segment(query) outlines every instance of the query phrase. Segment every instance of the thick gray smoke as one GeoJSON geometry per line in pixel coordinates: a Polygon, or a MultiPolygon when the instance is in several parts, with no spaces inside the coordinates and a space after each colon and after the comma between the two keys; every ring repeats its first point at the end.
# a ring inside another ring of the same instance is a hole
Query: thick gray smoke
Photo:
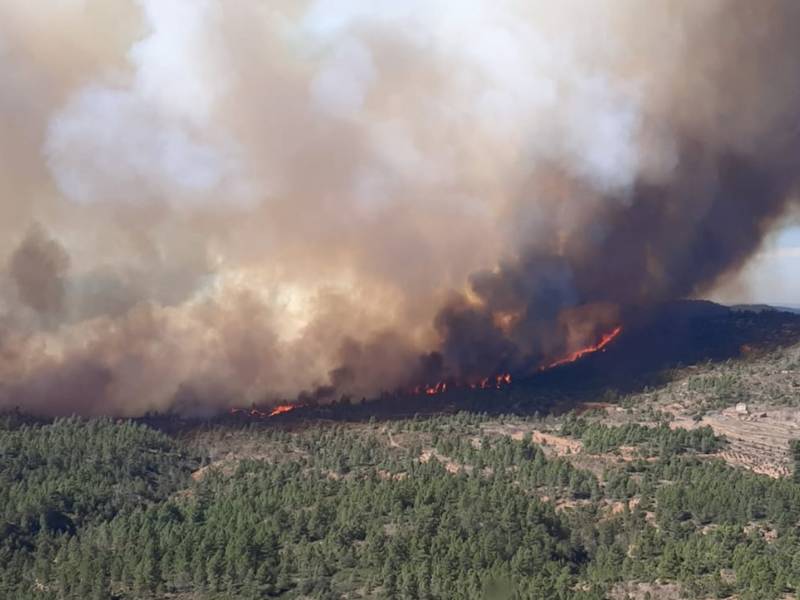
{"type": "Polygon", "coordinates": [[[705,293],[744,264],[795,197],[800,154],[800,5],[793,0],[536,1],[324,0],[226,3],[221,0],[58,0],[45,11],[25,0],[5,0],[0,9],[0,258],[0,404],[49,413],[136,414],[155,409],[200,412],[227,406],[295,398],[302,394],[367,396],[444,376],[470,379],[535,366],[583,346],[618,323],[626,307],[705,293]]]}
{"type": "Polygon", "coordinates": [[[62,311],[65,293],[64,284],[65,274],[69,264],[69,258],[65,251],[56,241],[47,238],[41,228],[34,226],[12,255],[9,264],[9,273],[16,287],[20,300],[30,308],[42,315],[56,315],[62,311]]]}

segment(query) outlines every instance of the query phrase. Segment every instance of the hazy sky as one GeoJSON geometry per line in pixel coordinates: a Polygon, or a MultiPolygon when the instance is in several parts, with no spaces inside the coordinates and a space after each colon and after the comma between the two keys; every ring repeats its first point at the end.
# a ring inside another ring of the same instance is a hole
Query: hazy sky
{"type": "Polygon", "coordinates": [[[741,272],[715,292],[711,294],[711,298],[726,303],[766,303],[796,307],[800,305],[800,226],[787,226],[776,231],[766,239],[763,249],[752,258],[741,272]]]}

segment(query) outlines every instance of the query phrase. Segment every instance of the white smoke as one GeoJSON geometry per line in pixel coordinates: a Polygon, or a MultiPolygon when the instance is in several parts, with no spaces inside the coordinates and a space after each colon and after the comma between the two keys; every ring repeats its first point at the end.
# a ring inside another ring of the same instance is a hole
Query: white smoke
{"type": "MultiPolygon", "coordinates": [[[[382,166],[402,178],[422,154],[435,171],[452,169],[452,150],[438,140],[416,148],[424,123],[441,123],[453,129],[455,144],[471,143],[473,126],[487,148],[508,147],[498,168],[512,173],[521,159],[529,163],[557,162],[602,191],[624,191],[647,165],[642,165],[643,118],[637,80],[620,80],[607,65],[597,64],[597,46],[537,23],[538,12],[521,10],[516,3],[376,3],[319,1],[312,3],[288,36],[266,21],[262,35],[309,73],[304,95],[293,98],[311,126],[315,111],[333,119],[350,120],[369,137],[380,136],[382,166]],[[399,89],[398,70],[420,68],[412,62],[426,63],[438,79],[435,89],[399,89]],[[409,58],[411,65],[396,64],[409,58]]],[[[254,200],[257,178],[247,173],[258,168],[280,171],[281,164],[258,166],[219,114],[220,104],[236,104],[234,89],[247,90],[247,81],[237,81],[237,58],[226,25],[226,6],[217,0],[140,0],[146,36],[129,47],[129,73],[111,71],[73,93],[66,105],[51,120],[45,150],[52,173],[65,196],[78,202],[158,200],[177,206],[208,205],[221,198],[234,205],[254,200]]],[[[357,197],[384,183],[389,174],[368,164],[356,165],[350,179],[357,197]]],[[[598,38],[609,37],[611,24],[599,22],[598,38]]],[[[266,100],[263,111],[276,110],[266,100]]],[[[543,4],[540,13],[554,10],[543,4]]]]}
{"type": "MultiPolygon", "coordinates": [[[[0,255],[10,257],[25,244],[32,223],[40,222],[44,247],[62,247],[70,268],[52,280],[25,279],[30,297],[56,288],[62,297],[46,319],[21,298],[14,273],[0,273],[0,404],[4,385],[36,391],[36,406],[47,406],[50,390],[101,380],[97,409],[129,413],[170,403],[191,385],[228,402],[277,398],[328,383],[346,353],[361,369],[348,391],[361,395],[403,383],[411,362],[439,341],[432,320],[450,291],[463,289],[471,273],[514,258],[531,245],[557,254],[570,234],[596,241],[606,236],[609,210],[634,204],[636,185],[668,181],[679,165],[679,139],[710,140],[710,146],[758,153],[761,141],[795,118],[794,53],[784,50],[781,36],[764,35],[792,5],[781,1],[773,11],[737,1],[520,0],[64,0],[48,2],[47,10],[29,0],[3,0],[0,11],[0,255]],[[136,387],[138,377],[152,368],[159,385],[136,387]],[[392,356],[389,370],[377,357],[392,356]],[[746,57],[732,66],[729,56],[746,57]]],[[[698,188],[714,176],[703,171],[698,188]]]]}
{"type": "Polygon", "coordinates": [[[102,82],[90,83],[74,93],[66,106],[51,118],[44,151],[55,180],[66,198],[81,203],[110,202],[167,202],[176,207],[212,206],[224,197],[227,205],[245,205],[252,201],[242,174],[237,145],[227,134],[217,131],[213,123],[215,104],[225,90],[225,72],[210,46],[214,39],[214,18],[219,6],[211,0],[196,1],[174,0],[141,0],[140,4],[149,33],[144,39],[135,43],[128,53],[132,74],[109,72],[102,82]]]}

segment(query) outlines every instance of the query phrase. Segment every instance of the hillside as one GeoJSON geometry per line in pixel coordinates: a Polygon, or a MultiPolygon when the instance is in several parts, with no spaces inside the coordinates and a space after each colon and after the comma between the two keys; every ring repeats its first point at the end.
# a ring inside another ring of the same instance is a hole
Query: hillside
{"type": "Polygon", "coordinates": [[[398,397],[368,406],[305,407],[271,418],[224,417],[204,423],[157,416],[139,422],[72,418],[49,421],[10,412],[0,423],[0,597],[20,599],[88,598],[205,600],[215,598],[515,598],[568,599],[788,598],[800,593],[800,483],[796,483],[791,441],[800,437],[800,345],[791,342],[798,321],[792,316],[712,310],[683,332],[708,341],[709,354],[682,366],[668,361],[683,344],[677,334],[649,358],[636,351],[646,335],[630,335],[602,354],[500,391],[414,400],[405,410],[428,400],[427,410],[416,416],[401,413],[398,397]],[[612,387],[631,366],[656,365],[622,388],[612,387]]]}

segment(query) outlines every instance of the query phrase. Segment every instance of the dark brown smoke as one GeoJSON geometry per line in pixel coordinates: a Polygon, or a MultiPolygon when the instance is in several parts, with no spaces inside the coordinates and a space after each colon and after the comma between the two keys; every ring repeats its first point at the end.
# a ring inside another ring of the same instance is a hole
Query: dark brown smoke
{"type": "MultiPolygon", "coordinates": [[[[624,203],[610,202],[611,209],[602,215],[602,230],[593,236],[582,230],[565,239],[557,253],[534,248],[523,252],[518,260],[505,262],[496,270],[476,273],[470,280],[471,301],[462,295],[449,303],[436,318],[443,341],[445,375],[472,379],[510,371],[525,370],[571,352],[596,340],[601,332],[610,330],[626,308],[647,306],[704,293],[720,276],[739,267],[757,248],[772,224],[787,210],[800,160],[760,163],[758,158],[708,152],[694,144],[690,151],[682,153],[673,178],[667,185],[637,185],[632,198],[624,203]],[[576,312],[590,313],[589,322],[595,324],[575,339],[568,334],[576,312]],[[610,305],[619,310],[597,312],[596,308],[610,305]]],[[[795,143],[785,150],[800,149],[795,143]]]]}
{"type": "Polygon", "coordinates": [[[678,298],[704,296],[736,275],[796,201],[800,154],[800,5],[794,0],[598,0],[343,2],[336,0],[243,0],[234,6],[221,0],[66,0],[44,12],[25,0],[0,2],[0,265],[0,407],[19,406],[39,412],[137,415],[153,409],[201,415],[233,405],[365,398],[446,378],[476,381],[504,372],[527,372],[595,341],[620,323],[629,309],[678,298]]]}
{"type": "Polygon", "coordinates": [[[69,257],[63,247],[56,240],[50,239],[39,225],[32,227],[17,249],[11,254],[8,270],[21,300],[25,305],[44,316],[55,315],[63,311],[65,295],[65,278],[69,265],[69,257]]]}

